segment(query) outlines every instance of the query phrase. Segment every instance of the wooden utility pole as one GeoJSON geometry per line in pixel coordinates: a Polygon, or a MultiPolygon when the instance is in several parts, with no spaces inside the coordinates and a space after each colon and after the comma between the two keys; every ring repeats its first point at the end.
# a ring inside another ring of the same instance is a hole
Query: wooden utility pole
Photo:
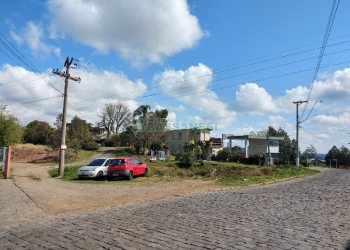
{"type": "Polygon", "coordinates": [[[299,120],[299,105],[303,104],[301,103],[306,103],[309,101],[295,101],[292,103],[296,104],[296,141],[297,145],[296,160],[296,167],[299,167],[300,164],[299,163],[299,132],[300,123],[301,123],[299,120]]]}
{"type": "Polygon", "coordinates": [[[69,71],[72,65],[74,59],[72,58],[67,57],[66,62],[65,60],[64,67],[66,68],[65,71],[53,70],[53,73],[65,78],[65,85],[64,92],[63,96],[64,96],[63,110],[61,138],[60,152],[59,169],[59,177],[63,177],[64,172],[65,152],[66,148],[67,150],[66,141],[66,118],[67,102],[68,82],[70,80],[81,82],[81,78],[80,77],[76,77],[70,76],[69,71]]]}

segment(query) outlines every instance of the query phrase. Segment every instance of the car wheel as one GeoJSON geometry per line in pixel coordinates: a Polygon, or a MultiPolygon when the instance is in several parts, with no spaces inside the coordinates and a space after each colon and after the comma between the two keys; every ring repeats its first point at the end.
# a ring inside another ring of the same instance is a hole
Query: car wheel
{"type": "Polygon", "coordinates": [[[103,176],[103,171],[102,170],[98,172],[96,176],[98,178],[102,178],[103,176]]]}
{"type": "Polygon", "coordinates": [[[147,176],[148,172],[148,168],[145,168],[143,176],[147,176]]]}
{"type": "Polygon", "coordinates": [[[132,180],[133,178],[133,172],[130,171],[128,177],[129,180],[132,180]]]}

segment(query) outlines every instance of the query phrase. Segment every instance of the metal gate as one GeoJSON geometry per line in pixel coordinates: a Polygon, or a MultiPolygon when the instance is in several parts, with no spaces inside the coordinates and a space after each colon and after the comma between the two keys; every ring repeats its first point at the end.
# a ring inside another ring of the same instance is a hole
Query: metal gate
{"type": "Polygon", "coordinates": [[[5,168],[6,157],[6,153],[7,147],[0,147],[0,157],[1,173],[4,172],[5,168]]]}

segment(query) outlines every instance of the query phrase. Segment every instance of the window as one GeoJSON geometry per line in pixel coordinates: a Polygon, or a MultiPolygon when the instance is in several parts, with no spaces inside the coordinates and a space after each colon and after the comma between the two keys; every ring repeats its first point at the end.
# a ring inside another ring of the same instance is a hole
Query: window
{"type": "Polygon", "coordinates": [[[104,166],[108,166],[110,164],[111,160],[112,159],[108,159],[105,163],[104,166]]]}
{"type": "Polygon", "coordinates": [[[182,132],[179,132],[178,135],[178,136],[179,141],[182,137],[182,132]]]}
{"type": "Polygon", "coordinates": [[[121,165],[125,164],[125,160],[123,159],[115,159],[110,161],[112,162],[109,164],[114,165],[121,165]]]}
{"type": "Polygon", "coordinates": [[[103,159],[95,159],[88,164],[87,166],[102,166],[106,159],[105,158],[103,159]]]}

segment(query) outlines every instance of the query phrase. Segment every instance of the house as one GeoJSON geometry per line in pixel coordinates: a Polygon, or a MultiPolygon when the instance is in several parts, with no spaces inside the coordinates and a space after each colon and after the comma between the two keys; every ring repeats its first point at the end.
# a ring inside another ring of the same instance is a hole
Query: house
{"type": "Polygon", "coordinates": [[[196,143],[201,142],[205,144],[210,141],[210,129],[204,129],[193,128],[189,129],[185,129],[173,130],[167,132],[167,142],[170,152],[171,153],[175,155],[178,154],[183,154],[184,152],[184,148],[185,144],[191,142],[189,141],[193,141],[196,143]]]}
{"type": "MultiPolygon", "coordinates": [[[[225,138],[229,139],[229,148],[232,149],[232,140],[243,140],[244,142],[244,149],[245,157],[247,158],[252,155],[257,154],[269,154],[270,162],[271,163],[273,162],[273,158],[278,158],[279,154],[279,142],[285,139],[283,138],[285,137],[266,136],[250,135],[243,135],[239,136],[232,135],[225,137],[225,138]]],[[[224,134],[223,137],[224,138],[224,134]]]]}
{"type": "Polygon", "coordinates": [[[206,142],[206,151],[208,151],[204,153],[206,153],[206,158],[210,158],[213,154],[214,155],[216,156],[219,151],[222,150],[223,150],[222,139],[223,138],[217,138],[211,137],[209,141],[206,142]]]}

